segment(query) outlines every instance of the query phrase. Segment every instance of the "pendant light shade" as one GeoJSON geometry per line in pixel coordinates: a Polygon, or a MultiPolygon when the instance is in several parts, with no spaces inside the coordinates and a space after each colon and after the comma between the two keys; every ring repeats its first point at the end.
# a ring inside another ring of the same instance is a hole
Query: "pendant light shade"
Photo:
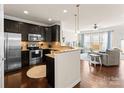
{"type": "Polygon", "coordinates": [[[76,12],[74,16],[75,16],[75,32],[76,34],[79,33],[79,6],[81,5],[78,5],[80,4],[76,5],[76,12]]]}

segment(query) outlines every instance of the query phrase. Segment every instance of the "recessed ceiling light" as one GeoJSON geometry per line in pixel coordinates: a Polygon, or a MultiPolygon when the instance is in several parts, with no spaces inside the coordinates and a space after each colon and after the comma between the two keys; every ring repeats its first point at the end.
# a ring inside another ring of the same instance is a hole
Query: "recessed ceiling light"
{"type": "Polygon", "coordinates": [[[30,13],[28,11],[24,11],[25,15],[26,14],[30,13]]]}
{"type": "Polygon", "coordinates": [[[69,12],[67,10],[63,10],[64,14],[65,13],[69,12]]]}
{"type": "Polygon", "coordinates": [[[50,19],[49,17],[48,21],[52,21],[51,17],[50,19]]]}

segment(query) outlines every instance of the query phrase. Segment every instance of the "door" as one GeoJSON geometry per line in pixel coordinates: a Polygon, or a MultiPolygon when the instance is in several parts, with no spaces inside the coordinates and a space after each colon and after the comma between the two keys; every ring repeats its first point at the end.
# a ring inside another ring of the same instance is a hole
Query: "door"
{"type": "Polygon", "coordinates": [[[0,4],[0,88],[4,87],[4,38],[3,25],[3,6],[4,5],[0,4]]]}

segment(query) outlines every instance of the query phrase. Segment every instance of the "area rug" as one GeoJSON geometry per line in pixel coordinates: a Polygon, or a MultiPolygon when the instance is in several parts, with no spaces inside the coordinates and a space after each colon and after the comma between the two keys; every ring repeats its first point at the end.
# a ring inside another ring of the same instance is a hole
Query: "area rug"
{"type": "Polygon", "coordinates": [[[33,67],[27,71],[27,76],[31,78],[41,78],[46,77],[46,65],[39,65],[41,66],[37,66],[33,67]]]}

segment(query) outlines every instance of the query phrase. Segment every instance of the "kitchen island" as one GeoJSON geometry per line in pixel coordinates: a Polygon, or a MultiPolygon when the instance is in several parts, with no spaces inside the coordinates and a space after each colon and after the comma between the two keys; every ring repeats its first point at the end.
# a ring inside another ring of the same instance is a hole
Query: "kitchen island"
{"type": "Polygon", "coordinates": [[[65,50],[62,50],[53,52],[52,50],[51,54],[46,54],[47,58],[46,67],[47,67],[47,71],[46,71],[48,82],[50,86],[50,87],[59,88],[69,88],[73,87],[80,82],[80,50],[78,49],[69,49],[65,50]]]}

